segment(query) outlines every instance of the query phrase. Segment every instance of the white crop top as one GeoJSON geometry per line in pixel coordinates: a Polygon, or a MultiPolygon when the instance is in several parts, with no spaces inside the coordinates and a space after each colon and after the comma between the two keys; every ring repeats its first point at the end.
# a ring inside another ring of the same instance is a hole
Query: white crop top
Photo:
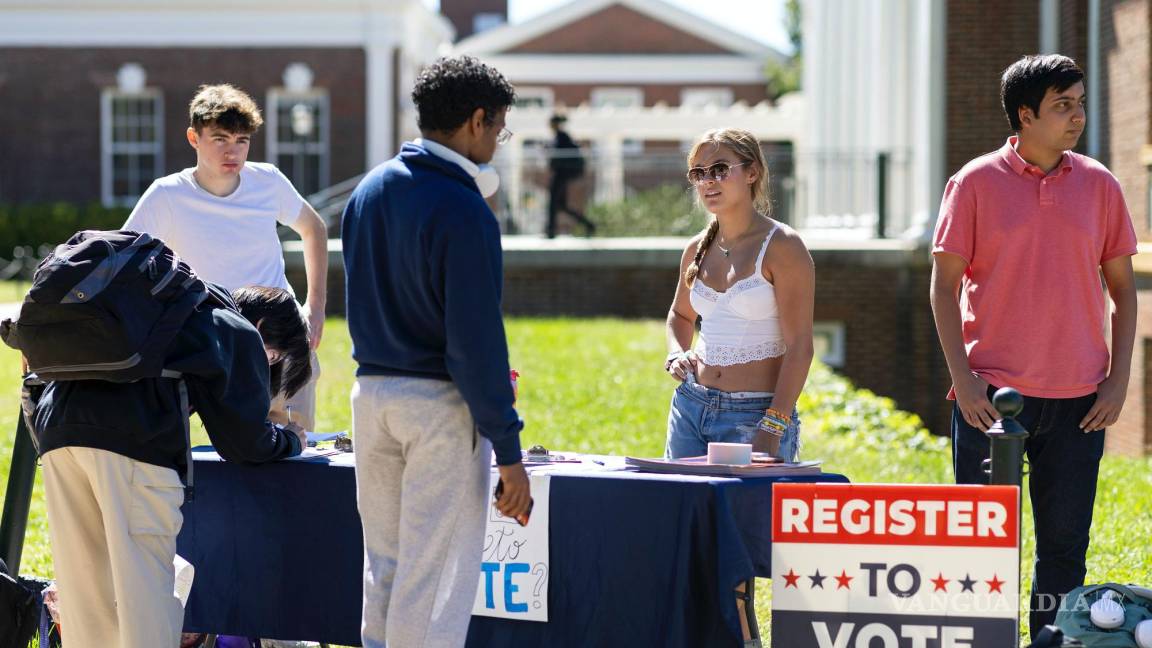
{"type": "Polygon", "coordinates": [[[751,275],[736,282],[725,292],[718,292],[707,286],[697,276],[690,293],[690,303],[703,320],[695,353],[706,365],[725,366],[751,362],[784,355],[786,348],[781,332],[778,308],[774,287],[763,275],[763,261],[769,242],[777,229],[774,225],[763,243],[751,275]]]}

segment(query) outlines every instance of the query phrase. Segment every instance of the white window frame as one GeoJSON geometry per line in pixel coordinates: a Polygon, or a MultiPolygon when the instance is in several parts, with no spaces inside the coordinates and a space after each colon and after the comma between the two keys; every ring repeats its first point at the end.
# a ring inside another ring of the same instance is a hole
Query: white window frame
{"type": "MultiPolygon", "coordinates": [[[[526,99],[541,99],[541,109],[550,109],[554,107],[555,103],[555,93],[553,88],[542,86],[525,86],[516,88],[516,94],[517,104],[519,105],[521,100],[526,99]]],[[[536,108],[534,105],[528,108],[536,108]]]]}
{"type": "MultiPolygon", "coordinates": [[[[282,104],[291,104],[303,99],[315,102],[319,107],[314,126],[318,131],[317,141],[303,144],[303,153],[319,155],[317,192],[330,188],[331,140],[330,125],[331,103],[328,90],[324,88],[310,88],[306,90],[292,90],[282,87],[268,89],[266,104],[267,127],[266,148],[266,156],[268,161],[284,172],[284,166],[280,160],[280,155],[292,155],[300,151],[290,150],[300,145],[287,143],[279,141],[279,109],[282,104]]],[[[285,173],[297,185],[298,180],[285,173]]]]}
{"type": "Polygon", "coordinates": [[[595,108],[606,107],[610,106],[620,108],[624,107],[629,108],[634,107],[639,108],[644,106],[644,93],[642,88],[636,87],[594,87],[590,93],[590,105],[595,108]]]}
{"type": "Polygon", "coordinates": [[[680,106],[705,107],[713,106],[723,108],[730,106],[734,100],[734,94],[732,88],[726,87],[686,87],[681,90],[680,106]]]}
{"type": "Polygon", "coordinates": [[[143,186],[142,193],[150,183],[163,174],[164,164],[164,109],[163,96],[159,89],[146,87],[136,91],[125,91],[118,88],[104,88],[101,93],[101,199],[104,206],[132,206],[140,196],[116,196],[113,192],[115,184],[113,176],[114,170],[113,158],[118,154],[150,154],[154,156],[152,176],[143,186]],[[112,108],[115,100],[120,98],[135,99],[150,98],[154,104],[153,127],[154,140],[150,142],[113,142],[113,119],[112,108]]]}
{"type": "Polygon", "coordinates": [[[817,347],[823,346],[818,341],[822,339],[827,341],[826,347],[819,359],[831,368],[843,368],[846,358],[846,328],[844,323],[839,321],[816,321],[813,327],[813,337],[817,347]]]}

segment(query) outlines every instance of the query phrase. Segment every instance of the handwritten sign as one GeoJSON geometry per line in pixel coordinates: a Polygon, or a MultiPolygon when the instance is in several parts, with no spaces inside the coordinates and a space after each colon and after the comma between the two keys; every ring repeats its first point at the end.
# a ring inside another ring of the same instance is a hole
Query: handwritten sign
{"type": "Polygon", "coordinates": [[[1019,490],[1013,486],[857,485],[835,484],[775,484],[773,491],[772,553],[772,645],[793,648],[973,648],[1018,645],[1019,584],[1019,490]]]}
{"type": "MultiPolygon", "coordinates": [[[[549,493],[550,477],[545,474],[533,474],[529,476],[534,505],[528,524],[522,527],[515,520],[502,516],[492,505],[491,492],[489,496],[488,516],[480,578],[472,614],[500,618],[546,622],[548,618],[549,544],[549,493]]],[[[498,472],[494,469],[492,473],[492,485],[498,481],[498,472]]]]}

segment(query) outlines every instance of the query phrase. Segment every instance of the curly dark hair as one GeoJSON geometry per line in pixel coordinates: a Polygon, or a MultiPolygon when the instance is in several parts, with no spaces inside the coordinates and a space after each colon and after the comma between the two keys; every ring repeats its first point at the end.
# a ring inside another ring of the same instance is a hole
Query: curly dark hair
{"type": "Polygon", "coordinates": [[[1024,56],[1006,69],[1003,73],[1001,81],[1001,103],[1013,131],[1020,132],[1019,108],[1025,107],[1030,108],[1034,115],[1039,115],[1041,102],[1049,88],[1061,93],[1076,83],[1084,80],[1084,73],[1070,57],[1056,54],[1024,56]]]}
{"type": "Polygon", "coordinates": [[[478,107],[484,110],[486,124],[490,126],[494,122],[497,112],[511,106],[515,99],[515,90],[499,71],[470,56],[461,56],[449,58],[442,58],[422,70],[411,94],[418,111],[417,124],[422,131],[454,132],[468,120],[478,107]]]}
{"type": "Polygon", "coordinates": [[[282,392],[289,399],[310,380],[311,374],[308,326],[295,299],[287,290],[271,287],[249,286],[235,290],[231,294],[241,313],[259,332],[265,345],[282,353],[284,359],[270,367],[270,396],[274,397],[282,392]]]}

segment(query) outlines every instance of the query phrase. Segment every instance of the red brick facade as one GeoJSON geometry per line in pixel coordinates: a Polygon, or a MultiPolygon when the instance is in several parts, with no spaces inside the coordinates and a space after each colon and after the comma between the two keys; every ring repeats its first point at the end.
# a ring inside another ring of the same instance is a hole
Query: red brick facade
{"type": "Polygon", "coordinates": [[[728,50],[692,34],[684,32],[630,8],[619,5],[613,5],[567,24],[557,30],[536,37],[508,50],[507,54],[624,54],[631,55],[654,54],[731,54],[728,50]]]}
{"type": "Polygon", "coordinates": [[[946,150],[945,171],[950,176],[971,159],[1000,147],[1011,130],[999,101],[999,80],[1004,69],[1023,55],[1036,53],[1039,45],[1039,11],[1036,2],[1001,2],[997,0],[951,0],[947,3],[946,120],[946,150]]]}
{"type": "Polygon", "coordinates": [[[486,13],[503,15],[505,22],[508,15],[507,0],[440,0],[440,13],[452,23],[456,31],[456,40],[462,39],[473,34],[474,18],[479,14],[486,13]]]}
{"type": "MultiPolygon", "coordinates": [[[[162,90],[164,106],[164,173],[195,165],[194,153],[185,140],[188,102],[202,83],[230,82],[247,90],[263,108],[269,88],[280,87],[285,66],[296,61],[307,64],[314,73],[313,87],[330,89],[330,177],[334,183],[362,173],[366,167],[365,58],[363,50],[345,48],[223,49],[0,48],[0,58],[4,63],[0,87],[5,98],[0,103],[0,202],[95,202],[101,200],[101,91],[116,86],[116,71],[126,63],[140,63],[147,74],[147,86],[162,90]]],[[[250,159],[258,161],[265,159],[266,144],[263,131],[253,138],[250,159]]]]}
{"type": "Polygon", "coordinates": [[[1087,117],[1100,119],[1101,145],[1100,158],[1118,178],[1139,236],[1143,239],[1150,238],[1148,206],[1148,173],[1142,150],[1152,141],[1152,41],[1148,30],[1152,27],[1152,8],[1147,0],[1106,0],[1101,6],[1101,56],[1104,62],[1104,79],[1089,79],[1089,83],[1099,83],[1101,95],[1101,115],[1087,117]]]}

